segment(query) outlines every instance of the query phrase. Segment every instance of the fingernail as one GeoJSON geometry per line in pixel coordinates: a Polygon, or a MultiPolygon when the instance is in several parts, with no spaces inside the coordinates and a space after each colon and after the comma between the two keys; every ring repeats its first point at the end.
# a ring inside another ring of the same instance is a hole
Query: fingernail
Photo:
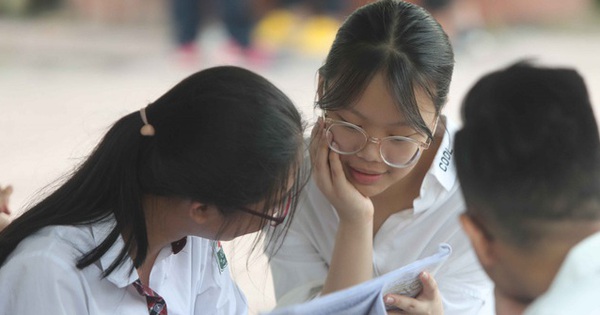
{"type": "Polygon", "coordinates": [[[394,302],[394,298],[393,298],[390,296],[386,296],[384,302],[387,304],[393,304],[394,302]]]}
{"type": "Polygon", "coordinates": [[[426,272],[422,272],[422,276],[423,280],[428,280],[429,278],[429,274],[426,272]]]}

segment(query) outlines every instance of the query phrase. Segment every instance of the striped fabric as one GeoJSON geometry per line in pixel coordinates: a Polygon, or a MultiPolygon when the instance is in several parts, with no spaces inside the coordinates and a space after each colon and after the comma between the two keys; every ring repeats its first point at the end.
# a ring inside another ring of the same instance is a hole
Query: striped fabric
{"type": "Polygon", "coordinates": [[[139,294],[146,297],[147,304],[149,313],[149,315],[167,315],[167,306],[165,301],[163,298],[150,288],[141,283],[141,282],[138,278],[133,284],[139,294]]]}

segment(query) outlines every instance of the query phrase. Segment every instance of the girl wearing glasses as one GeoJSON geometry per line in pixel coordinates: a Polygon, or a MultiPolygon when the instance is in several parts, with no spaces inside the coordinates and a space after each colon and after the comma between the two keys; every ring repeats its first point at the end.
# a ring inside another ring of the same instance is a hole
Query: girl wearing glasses
{"type": "Polygon", "coordinates": [[[310,151],[314,173],[299,202],[300,210],[277,254],[270,253],[276,296],[280,305],[293,303],[346,288],[383,274],[435,253],[440,243],[450,243],[454,252],[433,278],[428,272],[421,275],[424,288],[416,298],[391,295],[384,297],[385,302],[404,310],[403,314],[493,314],[491,284],[478,263],[467,238],[460,228],[458,216],[465,209],[452,159],[455,125],[440,113],[446,101],[454,65],[453,52],[447,36],[436,21],[422,8],[403,1],[383,0],[364,6],[349,16],[340,29],[324,64],[319,70],[318,92],[316,105],[323,113],[313,130],[310,151]]]}
{"type": "MultiPolygon", "coordinates": [[[[300,115],[288,97],[265,79],[249,71],[234,67],[216,67],[193,74],[144,109],[128,114],[115,123],[89,157],[53,192],[11,223],[0,235],[0,314],[244,314],[248,311],[245,299],[230,277],[226,259],[218,240],[227,240],[283,222],[284,218],[293,214],[300,185],[303,127],[300,115]]],[[[271,228],[272,237],[281,236],[287,228],[271,228]]]]}

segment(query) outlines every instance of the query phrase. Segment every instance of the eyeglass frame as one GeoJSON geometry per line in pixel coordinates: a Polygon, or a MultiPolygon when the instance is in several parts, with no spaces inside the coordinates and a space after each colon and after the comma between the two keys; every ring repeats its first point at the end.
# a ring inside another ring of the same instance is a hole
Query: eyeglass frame
{"type": "MultiPolygon", "coordinates": [[[[335,152],[342,155],[350,155],[358,153],[365,149],[368,143],[370,142],[378,145],[379,153],[380,156],[386,165],[396,168],[404,168],[412,166],[419,158],[423,151],[429,149],[432,142],[432,137],[428,137],[427,142],[424,142],[404,136],[390,136],[379,138],[370,136],[363,128],[351,123],[326,117],[326,112],[324,111],[321,117],[326,124],[330,124],[325,129],[326,134],[334,124],[347,126],[355,129],[361,132],[365,137],[365,141],[361,148],[353,152],[343,152],[333,147],[328,139],[328,147],[335,152]],[[399,139],[418,145],[418,151],[416,156],[409,163],[402,165],[396,165],[389,162],[386,159],[383,155],[381,147],[381,143],[385,140],[390,139],[390,138],[399,139]]],[[[434,134],[437,128],[438,120],[437,117],[433,129],[434,134]]]]}
{"type": "Polygon", "coordinates": [[[280,217],[277,217],[270,215],[254,210],[244,207],[237,207],[236,209],[262,218],[270,221],[270,226],[275,227],[283,223],[288,215],[293,201],[293,197],[289,196],[284,199],[286,199],[284,208],[283,213],[280,217]]]}

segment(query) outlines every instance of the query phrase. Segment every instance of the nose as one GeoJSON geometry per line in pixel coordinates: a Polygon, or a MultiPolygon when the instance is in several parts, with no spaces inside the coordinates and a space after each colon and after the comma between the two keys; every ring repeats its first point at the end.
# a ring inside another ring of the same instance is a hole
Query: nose
{"type": "Polygon", "coordinates": [[[356,157],[357,156],[366,161],[371,162],[380,162],[382,161],[380,153],[380,140],[373,137],[369,137],[365,146],[362,150],[356,153],[356,157]]]}

